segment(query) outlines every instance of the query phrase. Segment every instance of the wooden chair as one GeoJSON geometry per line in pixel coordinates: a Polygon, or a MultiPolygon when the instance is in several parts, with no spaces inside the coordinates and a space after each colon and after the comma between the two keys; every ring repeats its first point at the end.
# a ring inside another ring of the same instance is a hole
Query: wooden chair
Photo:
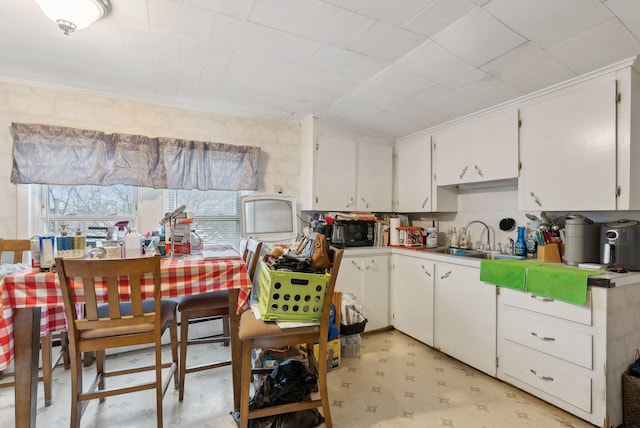
{"type": "Polygon", "coordinates": [[[240,320],[239,337],[241,344],[241,383],[240,428],[247,428],[250,419],[304,410],[322,406],[326,427],[332,427],[326,377],[327,373],[327,347],[330,311],[333,293],[344,250],[331,247],[332,256],[331,277],[326,287],[322,311],[321,321],[320,325],[280,329],[276,323],[256,319],[252,310],[248,310],[243,313],[240,320]],[[252,376],[252,350],[256,348],[267,349],[279,349],[300,344],[307,344],[307,357],[310,362],[311,369],[317,373],[320,399],[305,401],[259,409],[249,410],[249,395],[252,376]],[[313,352],[313,343],[319,343],[319,361],[316,361],[313,352]]]}
{"type": "Polygon", "coordinates": [[[64,300],[69,329],[71,361],[71,428],[80,427],[80,420],[88,400],[99,398],[101,402],[108,396],[152,389],[156,390],[157,426],[163,427],[162,399],[173,376],[176,389],[178,385],[177,371],[178,361],[177,340],[176,301],[161,299],[160,270],[160,255],[144,258],[101,260],[55,259],[64,300]],[[142,367],[133,367],[121,370],[107,371],[105,367],[105,350],[128,346],[154,344],[155,364],[142,367]],[[155,381],[109,389],[105,389],[105,377],[155,370],[155,381]],[[96,377],[87,392],[83,390],[81,353],[90,351],[96,352],[96,377]],[[163,364],[161,337],[168,326],[170,332],[172,361],[163,364]],[[142,277],[153,277],[154,299],[142,301],[142,277]],[[95,284],[97,278],[105,282],[108,304],[99,304],[95,284]],[[130,296],[120,296],[119,281],[124,277],[128,278],[130,296]],[[76,284],[76,288],[82,287],[85,301],[79,302],[72,281],[82,280],[82,285],[76,284]],[[79,318],[76,309],[76,303],[85,303],[85,318],[79,318]],[[163,382],[162,368],[170,368],[167,379],[163,382]]]}
{"type": "MultiPolygon", "coordinates": [[[[221,291],[182,297],[178,307],[180,314],[180,354],[179,383],[179,401],[183,401],[184,393],[185,376],[189,373],[231,365],[231,360],[212,363],[207,363],[196,366],[186,367],[186,358],[188,345],[215,343],[224,342],[224,346],[228,346],[230,339],[228,296],[228,291],[221,291]],[[223,333],[211,336],[189,339],[189,323],[214,320],[222,317],[223,327],[223,333]]],[[[249,275],[252,279],[255,271],[260,254],[262,243],[255,240],[249,240],[241,251],[246,264],[249,275]]]]}
{"type": "MultiPolygon", "coordinates": [[[[54,369],[63,359],[64,368],[68,369],[70,366],[69,360],[68,341],[66,332],[51,333],[41,336],[40,340],[40,344],[42,360],[42,376],[38,379],[43,381],[45,406],[52,405],[52,378],[54,369]],[[52,351],[54,339],[60,343],[60,351],[54,359],[52,351]]],[[[12,263],[16,264],[23,262],[24,253],[30,251],[30,240],[26,239],[0,239],[0,259],[3,253],[13,253],[12,263]]],[[[6,388],[16,386],[14,381],[0,383],[0,388],[6,388]]]]}

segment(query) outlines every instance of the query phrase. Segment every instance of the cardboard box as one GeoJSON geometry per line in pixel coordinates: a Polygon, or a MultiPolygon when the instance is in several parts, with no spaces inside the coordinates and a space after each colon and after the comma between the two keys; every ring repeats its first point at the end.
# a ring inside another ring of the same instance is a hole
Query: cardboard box
{"type": "MultiPolygon", "coordinates": [[[[339,367],[340,361],[340,350],[341,346],[340,339],[339,337],[327,343],[327,350],[328,370],[330,370],[339,367]]],[[[319,349],[319,344],[315,344],[313,350],[315,359],[319,361],[319,355],[318,357],[319,349]]]]}

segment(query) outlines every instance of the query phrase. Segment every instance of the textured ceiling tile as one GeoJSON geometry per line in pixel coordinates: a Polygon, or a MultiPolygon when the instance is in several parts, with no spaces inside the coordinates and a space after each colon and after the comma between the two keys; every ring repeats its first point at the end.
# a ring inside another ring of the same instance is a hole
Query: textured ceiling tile
{"type": "Polygon", "coordinates": [[[390,62],[368,56],[358,55],[352,63],[343,70],[343,73],[348,76],[364,80],[368,79],[384,69],[391,64],[390,62]]]}
{"type": "Polygon", "coordinates": [[[183,0],[186,5],[193,5],[206,10],[229,16],[243,19],[247,19],[255,0],[231,0],[233,1],[225,0],[183,0]]]}
{"type": "Polygon", "coordinates": [[[456,92],[475,102],[481,108],[489,107],[524,95],[524,93],[488,75],[486,78],[462,87],[458,88],[456,92]]]}
{"type": "Polygon", "coordinates": [[[436,0],[412,20],[404,26],[406,29],[428,37],[430,37],[436,34],[471,11],[475,6],[466,0],[436,0]]]}
{"type": "Polygon", "coordinates": [[[603,4],[619,17],[618,18],[624,25],[636,38],[640,39],[640,6],[637,0],[608,0],[603,4]]]}
{"type": "Polygon", "coordinates": [[[526,43],[480,68],[488,74],[525,93],[532,92],[576,76],[577,75],[546,52],[530,43],[526,43]]]}
{"type": "Polygon", "coordinates": [[[508,51],[525,42],[526,40],[490,15],[482,9],[476,9],[434,36],[433,39],[444,48],[469,64],[478,67],[494,59],[508,51]]]}
{"type": "Polygon", "coordinates": [[[203,43],[189,39],[181,39],[179,47],[179,56],[178,61],[193,64],[199,64],[204,67],[219,68],[226,68],[234,51],[230,47],[215,46],[207,43],[203,43]]]}
{"type": "Polygon", "coordinates": [[[307,82],[315,76],[320,71],[311,67],[286,61],[275,59],[271,57],[240,51],[236,51],[229,62],[228,70],[232,72],[237,72],[248,75],[257,76],[263,78],[280,82],[299,83],[303,83],[307,82]]]}
{"type": "Polygon", "coordinates": [[[119,32],[123,49],[134,51],[153,56],[161,56],[178,59],[179,43],[179,37],[170,34],[153,32],[140,29],[133,27],[120,27],[119,32]]]}
{"type": "Polygon", "coordinates": [[[279,28],[287,32],[339,47],[346,47],[351,40],[362,31],[375,23],[375,20],[333,6],[317,0],[256,0],[253,8],[249,16],[250,21],[258,23],[274,28],[279,28]]]}
{"type": "Polygon", "coordinates": [[[486,76],[483,72],[467,64],[450,53],[434,42],[430,40],[425,43],[399,60],[399,64],[428,79],[452,89],[480,80],[486,76]]]}
{"type": "Polygon", "coordinates": [[[401,27],[436,0],[396,0],[392,1],[386,0],[325,0],[326,2],[334,5],[375,19],[396,26],[401,27]]]}
{"type": "Polygon", "coordinates": [[[358,123],[365,120],[371,116],[382,111],[383,110],[367,103],[347,96],[345,96],[333,104],[326,112],[329,117],[342,120],[352,121],[358,123]]]}
{"type": "Polygon", "coordinates": [[[347,93],[361,83],[361,79],[358,79],[330,71],[322,71],[308,81],[310,85],[315,88],[340,93],[347,93]]]}
{"type": "Polygon", "coordinates": [[[390,61],[395,61],[425,41],[425,37],[416,34],[390,25],[383,22],[379,22],[360,33],[349,45],[349,49],[365,54],[390,61]]]}
{"type": "Polygon", "coordinates": [[[401,114],[416,107],[419,103],[413,100],[394,94],[383,88],[377,86],[364,83],[349,93],[349,97],[359,100],[385,111],[393,111],[399,114],[401,114]]]}
{"type": "Polygon", "coordinates": [[[408,70],[397,64],[393,64],[376,75],[367,82],[369,83],[384,88],[399,95],[409,98],[435,85],[435,83],[427,79],[412,71],[408,70]]]}
{"type": "Polygon", "coordinates": [[[630,57],[640,52],[640,41],[631,35],[618,20],[614,18],[606,22],[547,49],[548,52],[576,73],[581,74],[612,64],[619,58],[630,57]]]}
{"type": "Polygon", "coordinates": [[[545,48],[556,44],[607,20],[613,16],[609,10],[598,0],[493,0],[483,7],[486,10],[506,25],[541,48],[545,48]]]}
{"type": "Polygon", "coordinates": [[[457,117],[477,110],[478,106],[470,99],[446,87],[437,85],[412,98],[427,107],[452,117],[457,117]]]}
{"type": "Polygon", "coordinates": [[[169,0],[156,0],[149,3],[149,15],[150,29],[153,31],[167,33],[184,37],[192,38],[198,40],[208,40],[210,36],[213,22],[214,14],[199,8],[189,6],[169,0]]]}

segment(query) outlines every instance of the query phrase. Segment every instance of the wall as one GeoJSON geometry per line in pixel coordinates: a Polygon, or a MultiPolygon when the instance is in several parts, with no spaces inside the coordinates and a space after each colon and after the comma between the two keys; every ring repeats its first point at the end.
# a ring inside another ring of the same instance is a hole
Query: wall
{"type": "MultiPolygon", "coordinates": [[[[273,119],[261,119],[238,117],[188,110],[60,89],[0,81],[0,237],[25,238],[35,231],[30,230],[25,211],[34,212],[22,196],[27,186],[10,184],[12,160],[12,139],[10,133],[11,122],[30,122],[122,133],[190,139],[260,147],[262,151],[259,162],[259,191],[271,192],[281,188],[285,194],[297,196],[299,189],[299,153],[300,127],[297,122],[273,119]]],[[[143,201],[157,199],[157,193],[146,191],[140,196],[143,201]]],[[[160,213],[141,212],[141,217],[152,217],[156,223],[160,213]]],[[[152,210],[161,207],[161,203],[151,202],[152,210]]]]}

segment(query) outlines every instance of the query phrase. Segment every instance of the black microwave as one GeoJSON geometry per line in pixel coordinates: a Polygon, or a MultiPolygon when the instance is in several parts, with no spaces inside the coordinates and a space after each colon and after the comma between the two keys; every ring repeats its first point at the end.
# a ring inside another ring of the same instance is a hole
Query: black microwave
{"type": "Polygon", "coordinates": [[[344,227],[344,247],[355,247],[372,246],[374,245],[375,231],[375,222],[365,221],[342,221],[336,222],[344,227]]]}

